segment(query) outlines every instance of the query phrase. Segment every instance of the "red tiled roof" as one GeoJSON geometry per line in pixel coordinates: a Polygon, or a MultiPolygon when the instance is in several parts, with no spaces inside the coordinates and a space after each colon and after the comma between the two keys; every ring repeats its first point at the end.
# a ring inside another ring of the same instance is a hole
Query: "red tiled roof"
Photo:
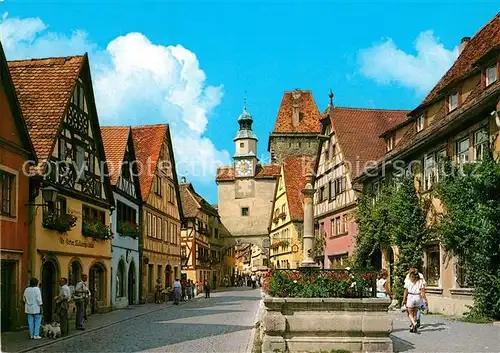
{"type": "MultiPolygon", "coordinates": [[[[256,168],[256,172],[255,179],[274,179],[279,177],[280,171],[280,166],[276,164],[264,165],[258,164],[256,168]]],[[[231,181],[235,180],[234,167],[230,166],[223,167],[219,167],[217,170],[216,181],[231,181]]]]}
{"type": "Polygon", "coordinates": [[[423,101],[421,105],[428,103],[438,96],[441,90],[450,84],[455,82],[474,70],[476,61],[484,55],[491,49],[500,45],[500,13],[497,13],[494,17],[473,36],[453,65],[440,80],[423,101]]]}
{"type": "Polygon", "coordinates": [[[131,128],[127,126],[105,126],[101,128],[101,134],[107,162],[111,184],[116,186],[120,172],[131,128]]]}
{"type": "Polygon", "coordinates": [[[66,57],[24,60],[20,61],[12,61],[8,63],[12,78],[26,123],[31,138],[37,155],[40,160],[47,159],[51,154],[55,139],[59,129],[60,122],[63,116],[68,102],[83,64],[85,56],[66,57]]]}
{"type": "Polygon", "coordinates": [[[300,94],[299,103],[301,120],[297,126],[293,125],[292,117],[293,113],[293,102],[294,100],[293,95],[295,91],[286,91],[283,96],[281,104],[278,113],[273,133],[319,133],[321,130],[321,125],[320,123],[321,115],[317,107],[313,97],[311,91],[307,90],[296,90],[300,94]]]}
{"type": "Polygon", "coordinates": [[[325,116],[329,115],[331,125],[337,137],[337,140],[345,160],[351,168],[350,172],[353,179],[364,171],[367,162],[372,161],[377,161],[384,156],[386,149],[385,140],[379,137],[382,133],[390,128],[403,122],[407,117],[409,111],[403,110],[370,109],[360,108],[333,107],[329,107],[325,113],[325,116]]]}
{"type": "Polygon", "coordinates": [[[139,164],[143,168],[138,167],[140,186],[143,200],[146,200],[150,192],[153,178],[161,151],[164,145],[164,141],[168,128],[168,124],[160,124],[156,125],[152,125],[132,127],[132,134],[136,158],[139,164]]]}
{"type": "Polygon", "coordinates": [[[181,200],[185,219],[186,218],[192,218],[197,216],[199,210],[201,210],[208,214],[219,217],[217,210],[211,205],[200,195],[196,191],[191,183],[181,183],[179,186],[180,190],[181,200]]]}
{"type": "Polygon", "coordinates": [[[307,182],[307,174],[312,174],[314,171],[315,158],[308,156],[293,156],[285,159],[282,166],[287,199],[290,216],[292,221],[303,221],[303,196],[302,192],[307,182]]]}

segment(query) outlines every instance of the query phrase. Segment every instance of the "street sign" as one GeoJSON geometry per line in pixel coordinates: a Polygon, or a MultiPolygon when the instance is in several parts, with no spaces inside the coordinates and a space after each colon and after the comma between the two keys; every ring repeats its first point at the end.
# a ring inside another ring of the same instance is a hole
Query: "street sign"
{"type": "Polygon", "coordinates": [[[266,239],[263,239],[263,247],[267,249],[270,247],[270,240],[268,238],[264,238],[266,239]]]}

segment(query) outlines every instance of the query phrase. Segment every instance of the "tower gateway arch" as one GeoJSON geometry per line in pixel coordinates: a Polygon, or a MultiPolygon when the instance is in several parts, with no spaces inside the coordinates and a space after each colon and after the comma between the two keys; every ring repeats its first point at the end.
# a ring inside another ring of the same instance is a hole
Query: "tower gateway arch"
{"type": "Polygon", "coordinates": [[[233,156],[233,165],[218,168],[216,179],[218,186],[218,209],[222,221],[232,236],[232,240],[224,243],[240,246],[246,244],[251,244],[250,266],[249,267],[252,272],[262,273],[268,271],[268,249],[269,245],[268,230],[271,214],[272,203],[276,185],[276,181],[279,176],[280,168],[278,164],[260,164],[257,155],[257,137],[252,128],[253,119],[245,107],[238,118],[239,129],[234,139],[235,147],[235,152],[233,156]]]}

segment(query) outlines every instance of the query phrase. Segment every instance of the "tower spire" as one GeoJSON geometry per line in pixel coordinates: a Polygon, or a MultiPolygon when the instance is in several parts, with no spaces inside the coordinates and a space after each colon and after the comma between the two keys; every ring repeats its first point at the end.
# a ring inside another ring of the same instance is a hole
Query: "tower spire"
{"type": "Polygon", "coordinates": [[[329,106],[333,106],[333,99],[334,95],[331,88],[330,87],[329,100],[330,98],[329,105],[329,106]]]}

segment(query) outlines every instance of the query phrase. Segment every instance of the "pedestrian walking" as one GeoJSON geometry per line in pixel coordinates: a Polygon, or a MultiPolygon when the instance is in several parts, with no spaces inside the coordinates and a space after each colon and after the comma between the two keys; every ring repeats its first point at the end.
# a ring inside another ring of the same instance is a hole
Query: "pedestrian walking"
{"type": "Polygon", "coordinates": [[[68,335],[69,331],[69,324],[68,315],[69,305],[69,301],[71,297],[71,292],[69,287],[67,284],[67,279],[63,277],[59,280],[60,288],[59,295],[55,297],[56,307],[56,313],[58,317],[58,320],[60,324],[61,332],[61,337],[68,335]]]}
{"type": "Polygon", "coordinates": [[[412,325],[409,331],[416,334],[418,330],[417,321],[417,313],[422,304],[422,299],[427,305],[427,298],[425,292],[425,287],[423,283],[420,279],[418,269],[412,268],[409,274],[409,282],[405,283],[405,288],[403,302],[406,306],[408,311],[410,320],[412,325]]]}
{"type": "Polygon", "coordinates": [[[40,289],[38,286],[38,281],[35,277],[30,280],[30,285],[25,290],[23,296],[23,300],[25,304],[25,312],[27,315],[29,331],[31,339],[41,339],[40,332],[41,321],[42,317],[41,312],[42,312],[41,307],[43,305],[41,293],[40,289]]]}
{"type": "Polygon", "coordinates": [[[204,283],[203,287],[205,295],[205,298],[210,298],[210,288],[209,284],[207,280],[205,280],[204,283]]]}
{"type": "Polygon", "coordinates": [[[384,269],[380,271],[376,284],[377,292],[377,297],[380,298],[386,298],[388,297],[392,299],[391,290],[390,292],[389,284],[387,280],[388,276],[388,271],[384,269]]]}
{"type": "MultiPolygon", "coordinates": [[[[405,278],[404,283],[405,285],[410,282],[409,274],[412,269],[413,269],[417,270],[419,277],[419,279],[422,283],[425,291],[426,283],[426,282],[422,273],[418,272],[418,268],[415,266],[410,266],[408,270],[408,273],[405,278]]],[[[422,301],[421,305],[417,313],[417,327],[420,328],[421,326],[421,314],[422,308],[427,310],[428,306],[422,301]]],[[[411,321],[410,323],[410,328],[411,326],[411,321]]]]}
{"type": "Polygon", "coordinates": [[[81,281],[76,284],[73,297],[75,303],[77,312],[76,313],[76,318],[75,325],[77,330],[84,330],[84,317],[86,310],[86,302],[89,300],[90,292],[86,282],[88,278],[86,274],[82,274],[81,281]]]}
{"type": "Polygon", "coordinates": [[[182,285],[179,279],[175,279],[173,286],[174,288],[174,305],[178,305],[181,295],[182,289],[182,285]]]}
{"type": "Polygon", "coordinates": [[[191,284],[191,280],[188,280],[186,284],[186,291],[188,300],[191,300],[192,298],[191,284]]]}
{"type": "Polygon", "coordinates": [[[252,274],[251,279],[251,285],[254,290],[256,287],[256,275],[254,274],[252,274]]]}

